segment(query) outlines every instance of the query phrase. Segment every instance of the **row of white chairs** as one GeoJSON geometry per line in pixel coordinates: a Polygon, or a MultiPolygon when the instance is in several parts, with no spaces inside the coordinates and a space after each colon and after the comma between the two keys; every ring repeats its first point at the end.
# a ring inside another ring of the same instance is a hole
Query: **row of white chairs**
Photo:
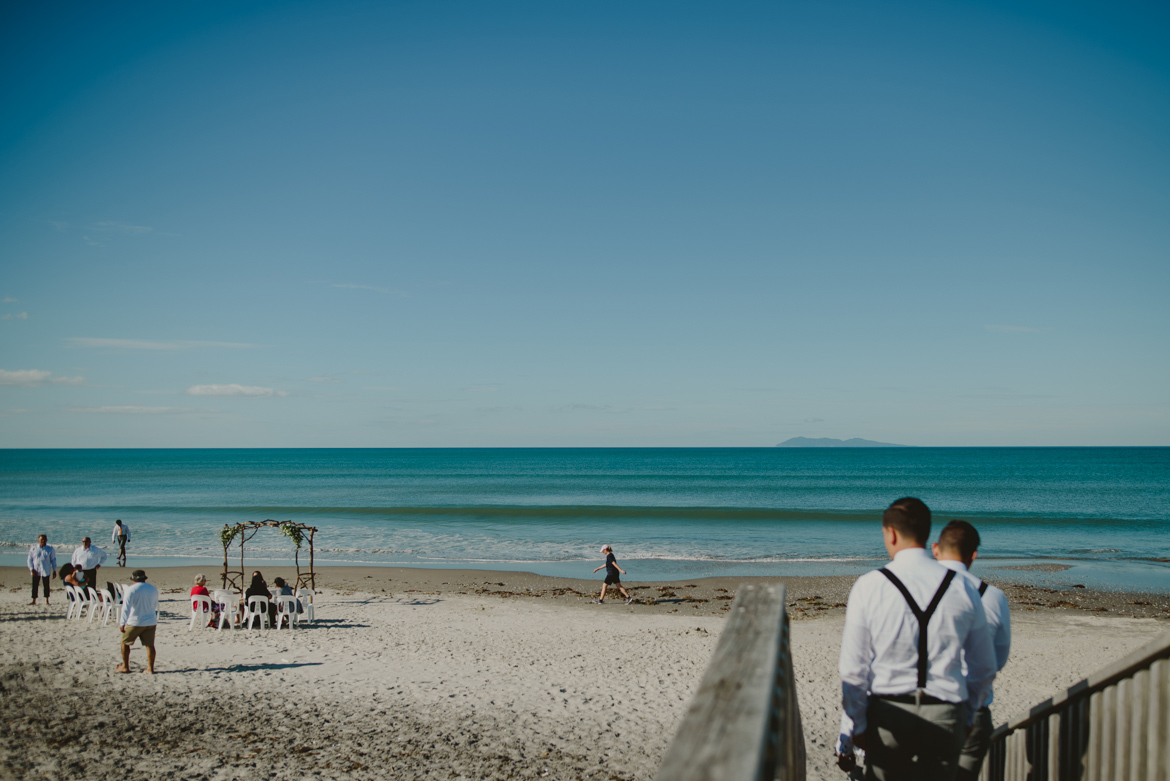
{"type": "MultiPolygon", "coordinates": [[[[216,590],[211,596],[195,595],[189,597],[192,603],[191,620],[187,631],[192,631],[197,627],[201,630],[209,626],[208,618],[217,606],[219,610],[218,630],[235,628],[236,596],[232,591],[216,590]]],[[[286,617],[289,630],[293,630],[296,624],[315,621],[314,590],[302,587],[295,596],[279,595],[271,599],[277,606],[277,629],[282,617],[286,617]],[[299,600],[303,612],[297,612],[299,600]]],[[[247,597],[238,627],[252,628],[257,622],[262,629],[271,629],[269,611],[270,598],[259,595],[247,597]]]]}
{"type": "Polygon", "coordinates": [[[66,620],[74,619],[80,620],[88,607],[88,619],[91,624],[99,610],[102,615],[102,625],[106,626],[112,616],[116,622],[120,617],[120,609],[124,587],[120,584],[115,584],[116,594],[106,590],[98,590],[92,587],[83,588],[65,584],[68,606],[66,620]]]}

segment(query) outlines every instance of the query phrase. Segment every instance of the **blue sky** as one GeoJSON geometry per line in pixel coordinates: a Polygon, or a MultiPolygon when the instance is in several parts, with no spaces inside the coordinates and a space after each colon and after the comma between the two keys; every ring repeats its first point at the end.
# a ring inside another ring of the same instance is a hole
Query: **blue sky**
{"type": "Polygon", "coordinates": [[[4,4],[0,20],[0,443],[6,447],[490,446],[768,446],[793,436],[859,437],[921,445],[1170,445],[1170,143],[1170,10],[1164,3],[353,3],[4,4]]]}

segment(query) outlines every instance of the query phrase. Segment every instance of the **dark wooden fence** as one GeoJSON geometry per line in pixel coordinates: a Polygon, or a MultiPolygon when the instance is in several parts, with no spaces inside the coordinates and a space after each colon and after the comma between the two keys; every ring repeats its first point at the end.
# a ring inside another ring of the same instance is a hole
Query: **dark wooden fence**
{"type": "Polygon", "coordinates": [[[785,607],[784,585],[740,585],[721,637],[698,689],[655,778],[659,781],[804,781],[805,776],[805,752],[789,642],[789,625],[785,607]]]}
{"type": "Polygon", "coordinates": [[[1170,781],[1170,634],[1089,677],[1002,726],[993,733],[991,749],[980,776],[980,781],[1170,781]]]}

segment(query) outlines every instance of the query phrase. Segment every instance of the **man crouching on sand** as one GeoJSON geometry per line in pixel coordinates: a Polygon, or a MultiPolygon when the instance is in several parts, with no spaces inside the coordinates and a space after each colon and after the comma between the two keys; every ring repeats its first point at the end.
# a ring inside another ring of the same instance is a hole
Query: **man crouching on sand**
{"type": "Polygon", "coordinates": [[[122,664],[115,668],[118,673],[130,673],[130,649],[135,639],[139,639],[141,643],[147,650],[148,667],[143,671],[153,675],[156,655],[155,644],[159,595],[156,588],[146,582],[147,576],[143,570],[135,570],[132,574],[133,584],[125,589],[118,629],[123,633],[121,641],[122,664]]]}
{"type": "Polygon", "coordinates": [[[602,586],[600,596],[594,603],[603,604],[608,586],[612,585],[616,587],[626,599],[626,604],[630,604],[634,599],[620,582],[620,574],[627,574],[617,563],[611,546],[606,545],[601,548],[601,552],[607,556],[604,564],[593,570],[594,574],[603,568],[606,568],[606,576],[602,586]]]}

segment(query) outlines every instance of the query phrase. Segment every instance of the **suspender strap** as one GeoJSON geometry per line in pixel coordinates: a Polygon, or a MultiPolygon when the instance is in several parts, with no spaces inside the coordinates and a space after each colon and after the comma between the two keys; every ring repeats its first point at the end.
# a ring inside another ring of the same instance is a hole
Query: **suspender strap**
{"type": "Polygon", "coordinates": [[[981,581],[979,585],[978,592],[981,597],[986,593],[988,586],[987,582],[981,581]]]}
{"type": "Polygon", "coordinates": [[[955,571],[949,569],[925,611],[920,608],[903,583],[891,572],[884,568],[878,569],[902,594],[919,624],[918,653],[917,669],[918,677],[918,689],[925,689],[929,661],[928,652],[928,636],[927,629],[930,618],[937,608],[943,596],[955,575],[955,571]]]}

